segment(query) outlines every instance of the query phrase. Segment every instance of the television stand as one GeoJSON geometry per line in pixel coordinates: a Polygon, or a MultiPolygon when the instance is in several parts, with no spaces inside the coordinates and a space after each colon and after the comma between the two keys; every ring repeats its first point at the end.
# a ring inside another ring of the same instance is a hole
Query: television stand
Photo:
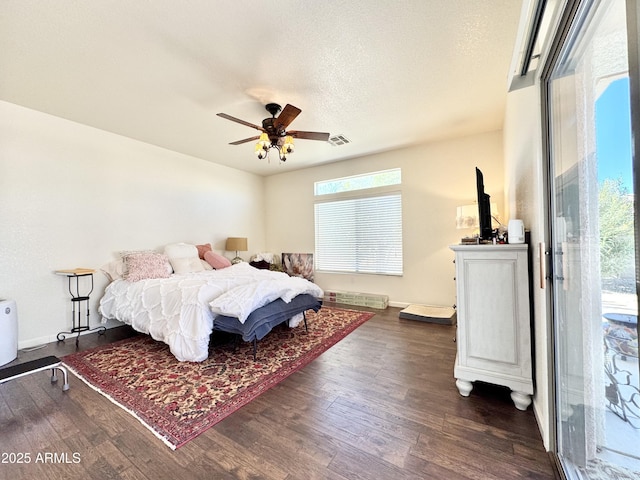
{"type": "Polygon", "coordinates": [[[454,371],[457,388],[462,396],[469,396],[473,388],[473,382],[481,381],[510,388],[514,405],[520,410],[526,410],[530,403],[533,392],[528,265],[528,244],[481,244],[477,245],[454,245],[450,247],[455,253],[457,305],[457,353],[454,371]]]}

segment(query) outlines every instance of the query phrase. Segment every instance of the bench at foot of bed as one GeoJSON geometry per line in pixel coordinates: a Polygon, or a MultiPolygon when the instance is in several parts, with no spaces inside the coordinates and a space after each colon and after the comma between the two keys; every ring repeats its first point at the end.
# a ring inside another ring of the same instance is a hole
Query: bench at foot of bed
{"type": "MultiPolygon", "coordinates": [[[[257,345],[258,341],[255,337],[252,341],[253,347],[253,360],[256,361],[257,359],[257,345]]],[[[234,352],[235,352],[241,340],[241,335],[237,333],[234,337],[234,352]]],[[[302,312],[303,319],[305,330],[308,333],[308,326],[305,312],[302,312]]],[[[289,320],[283,320],[279,325],[283,324],[289,320]]],[[[277,325],[273,325],[275,326],[270,329],[272,330],[277,325]]]]}
{"type": "Polygon", "coordinates": [[[319,311],[322,305],[320,300],[311,295],[306,294],[297,296],[287,303],[280,298],[264,306],[257,309],[249,315],[245,322],[241,323],[236,317],[219,316],[215,317],[213,323],[213,330],[236,334],[244,340],[253,343],[254,360],[256,359],[257,353],[257,342],[263,338],[276,326],[284,322],[289,320],[296,315],[302,313],[305,325],[305,329],[307,329],[307,321],[305,312],[309,310],[319,311]]]}

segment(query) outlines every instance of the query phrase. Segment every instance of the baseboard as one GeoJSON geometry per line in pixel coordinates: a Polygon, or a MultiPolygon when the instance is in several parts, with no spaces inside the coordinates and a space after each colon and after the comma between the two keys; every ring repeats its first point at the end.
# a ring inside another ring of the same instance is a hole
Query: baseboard
{"type": "Polygon", "coordinates": [[[389,301],[388,304],[389,306],[394,307],[402,308],[403,309],[408,307],[412,303],[403,302],[389,301]]]}
{"type": "MultiPolygon", "coordinates": [[[[53,334],[24,340],[18,340],[18,350],[22,350],[40,347],[49,343],[56,342],[58,341],[57,334],[53,334]]],[[[93,329],[102,326],[108,329],[124,325],[120,322],[110,320],[105,323],[100,323],[96,325],[91,324],[93,329]]],[[[80,332],[81,336],[86,334],[95,333],[95,329],[93,332],[88,330],[84,332],[80,332]]],[[[67,339],[73,338],[78,334],[74,333],[73,335],[66,334],[67,339]]]]}
{"type": "Polygon", "coordinates": [[[550,450],[550,443],[548,433],[546,428],[548,423],[542,421],[542,416],[538,408],[538,402],[536,402],[534,397],[532,404],[532,408],[537,425],[540,432],[544,447],[547,452],[550,450]]]}

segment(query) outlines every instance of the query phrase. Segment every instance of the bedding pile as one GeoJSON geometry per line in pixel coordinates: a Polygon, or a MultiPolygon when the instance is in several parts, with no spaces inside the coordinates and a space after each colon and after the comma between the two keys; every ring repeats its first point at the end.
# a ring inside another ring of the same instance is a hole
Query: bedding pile
{"type": "Polygon", "coordinates": [[[212,332],[214,316],[220,315],[238,318],[242,324],[252,311],[277,299],[289,303],[296,295],[309,294],[320,299],[324,292],[312,282],[280,272],[257,269],[244,262],[223,269],[172,275],[166,278],[151,278],[133,282],[122,279],[116,279],[108,285],[99,305],[99,312],[106,319],[115,319],[130,325],[136,330],[148,334],[154,339],[168,344],[172,353],[178,360],[200,362],[208,357],[209,338],[212,332]]]}

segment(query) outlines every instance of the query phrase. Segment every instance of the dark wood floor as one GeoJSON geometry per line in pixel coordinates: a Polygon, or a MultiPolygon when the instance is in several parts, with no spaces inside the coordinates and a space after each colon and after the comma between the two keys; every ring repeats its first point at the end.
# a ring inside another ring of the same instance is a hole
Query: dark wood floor
{"type": "MultiPolygon", "coordinates": [[[[172,451],[127,413],[71,375],[71,390],[63,393],[59,385],[49,383],[49,372],[41,372],[0,385],[0,479],[179,479],[367,479],[378,480],[427,479],[554,479],[553,472],[542,442],[531,408],[523,413],[514,407],[507,390],[489,385],[476,385],[470,397],[460,397],[452,376],[455,354],[454,327],[398,319],[398,308],[390,308],[378,314],[316,360],[178,450],[172,451]]],[[[18,362],[49,355],[62,356],[75,350],[75,342],[69,339],[32,352],[20,352],[18,362]]],[[[81,350],[132,335],[128,327],[109,330],[103,337],[93,334],[80,337],[81,350]]]]}

